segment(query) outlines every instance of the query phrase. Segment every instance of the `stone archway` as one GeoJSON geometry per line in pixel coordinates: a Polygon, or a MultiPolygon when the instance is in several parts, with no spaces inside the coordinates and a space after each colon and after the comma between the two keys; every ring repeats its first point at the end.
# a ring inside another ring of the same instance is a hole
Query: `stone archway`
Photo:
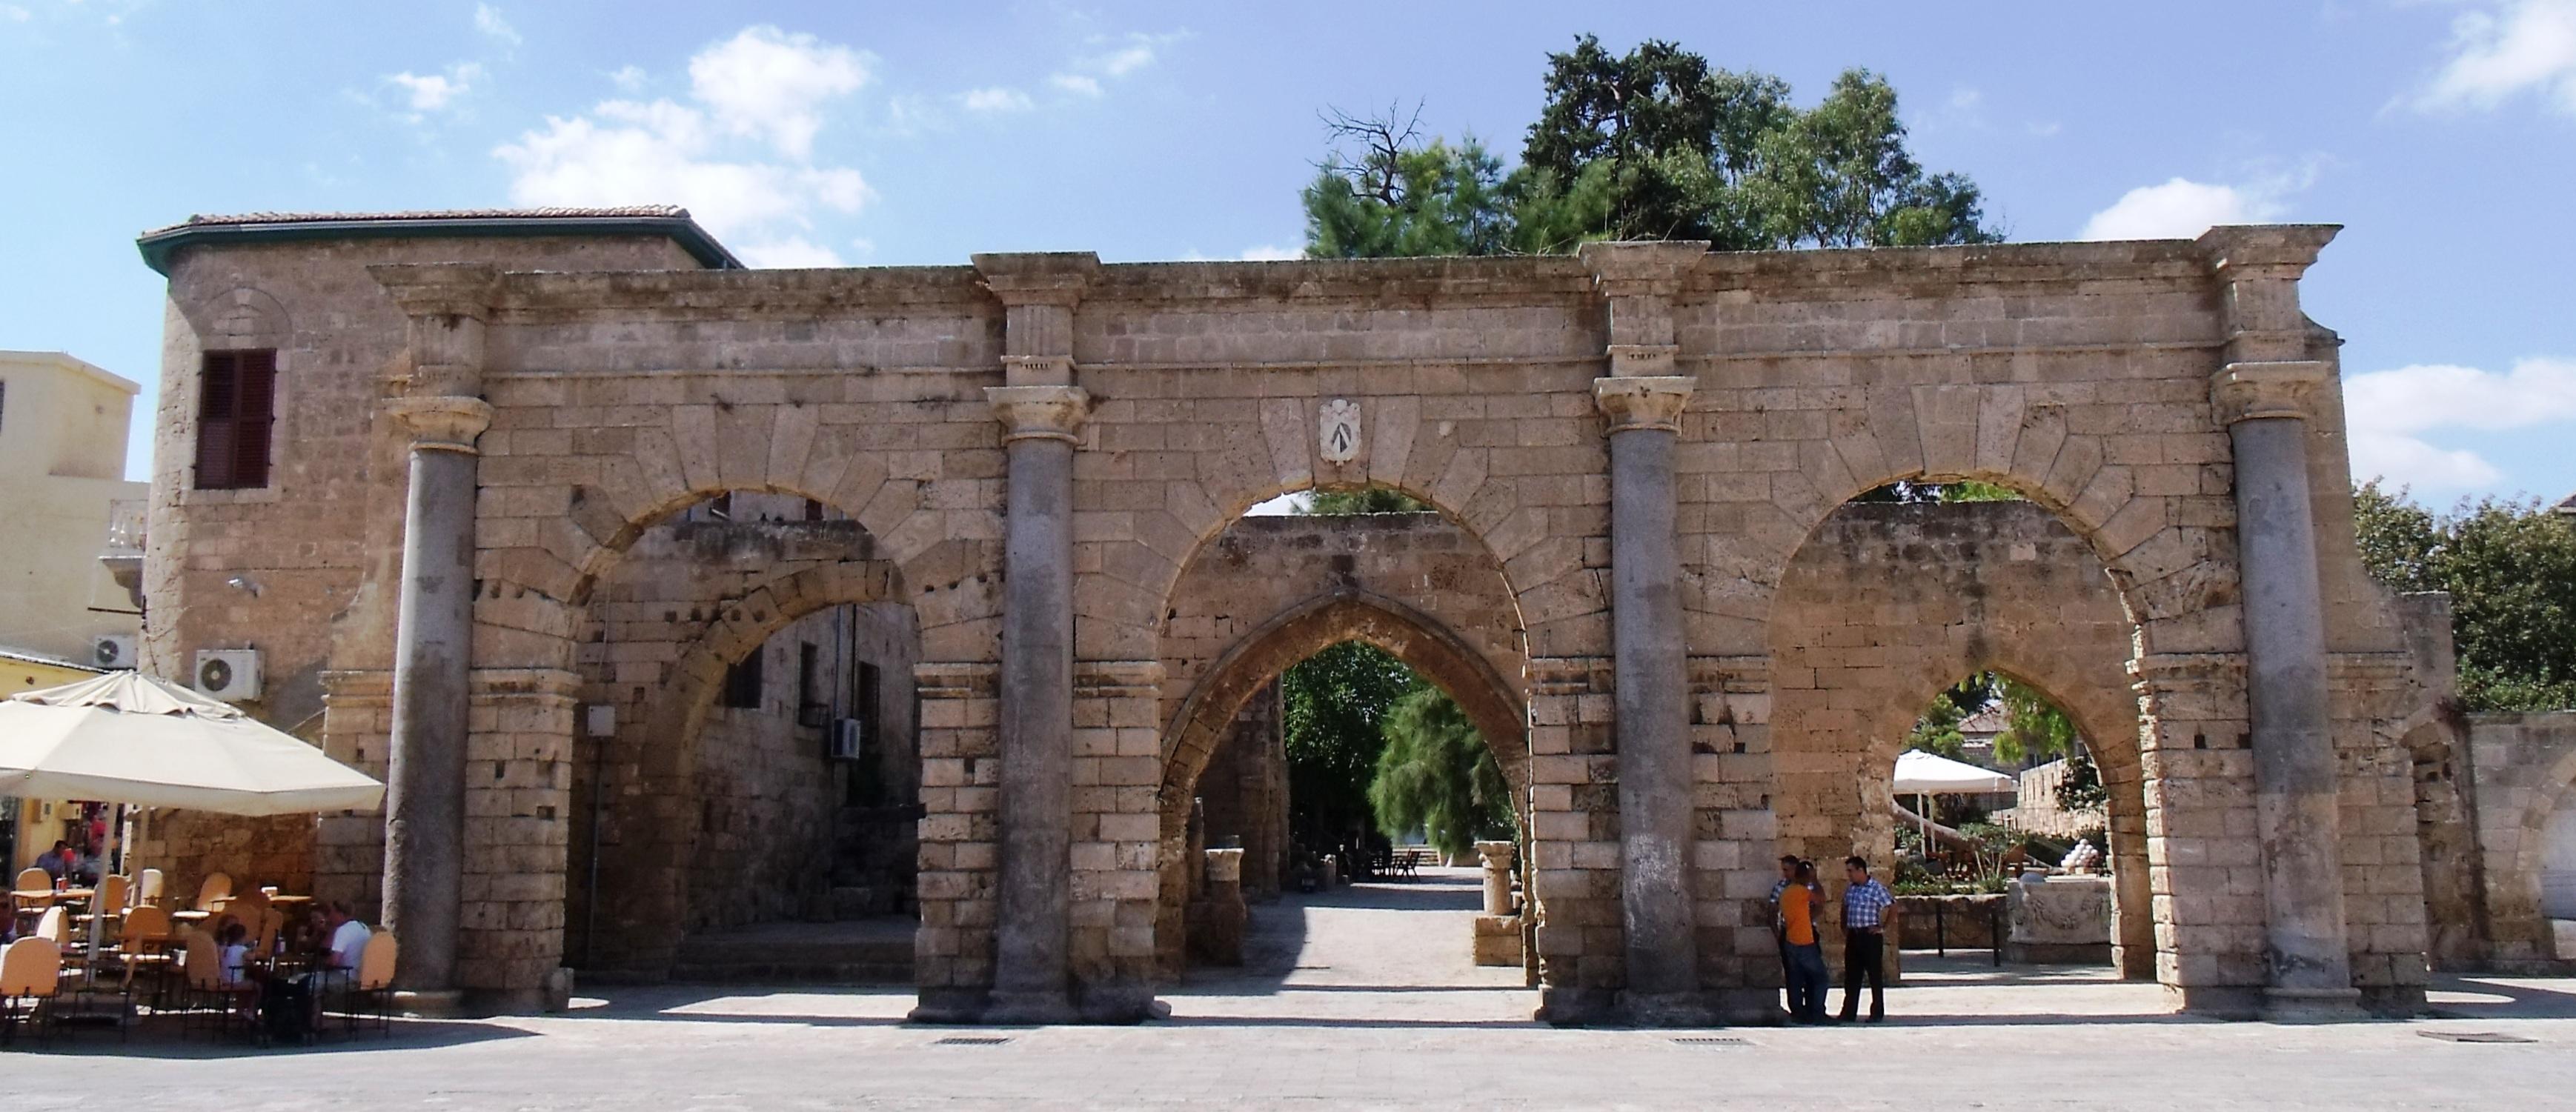
{"type": "MultiPolygon", "coordinates": [[[[616,725],[609,736],[584,736],[574,771],[572,869],[567,879],[567,935],[585,968],[657,975],[667,970],[691,925],[708,918],[696,892],[711,874],[700,841],[711,835],[740,836],[733,815],[756,831],[784,821],[788,830],[807,830],[830,817],[818,799],[779,815],[782,799],[811,797],[836,770],[796,743],[813,724],[773,717],[760,726],[766,708],[725,712],[739,744],[759,743],[726,756],[716,781],[727,800],[710,798],[704,779],[711,714],[732,666],[805,618],[839,606],[863,608],[906,602],[901,568],[875,556],[876,545],[859,524],[844,518],[805,520],[696,521],[634,530],[613,565],[585,591],[577,662],[584,701],[605,709],[616,725]]],[[[764,854],[748,854],[737,871],[772,888],[771,902],[797,898],[785,885],[804,882],[790,863],[754,869],[764,854]]],[[[917,648],[882,685],[908,693],[917,648]]],[[[792,857],[817,870],[828,857],[819,843],[792,857]]],[[[779,689],[783,668],[772,672],[766,686],[779,689]]],[[[837,663],[847,646],[832,645],[837,663]]]]}
{"type": "Polygon", "coordinates": [[[2130,671],[2134,630],[2110,579],[2088,546],[2049,511],[2025,501],[1931,505],[1847,504],[1828,516],[1787,567],[1772,614],[1774,676],[1770,744],[1780,851],[1827,861],[1849,853],[1887,861],[1895,841],[1890,782],[1903,738],[1934,693],[1977,671],[1998,671],[2030,685],[2067,713],[2088,742],[2109,796],[2108,831],[2115,881],[2115,959],[2127,977],[2154,977],[2156,952],[2139,705],[2130,671]]]}
{"type": "Polygon", "coordinates": [[[1514,687],[1462,640],[1430,618],[1400,603],[1354,592],[1322,597],[1266,622],[1222,656],[1181,702],[1181,710],[1166,726],[1164,778],[1157,795],[1161,815],[1156,914],[1156,957],[1164,978],[1178,977],[1186,948],[1185,906],[1189,897],[1188,826],[1192,793],[1220,741],[1245,702],[1294,664],[1331,645],[1355,640],[1375,646],[1417,671],[1457,701],[1493,753],[1510,788],[1523,830],[1529,829],[1530,788],[1526,709],[1514,687]]]}

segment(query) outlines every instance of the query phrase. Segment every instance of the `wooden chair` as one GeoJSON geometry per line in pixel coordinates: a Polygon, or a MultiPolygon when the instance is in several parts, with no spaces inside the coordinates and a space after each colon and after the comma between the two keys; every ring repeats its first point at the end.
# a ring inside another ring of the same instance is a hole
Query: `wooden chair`
{"type": "Polygon", "coordinates": [[[43,1027],[39,1021],[51,1018],[51,1009],[46,1006],[56,995],[60,985],[61,949],[54,941],[39,937],[26,937],[13,942],[0,955],[0,1039],[14,1040],[16,1027],[23,1021],[43,1027]]]}
{"type": "Polygon", "coordinates": [[[101,879],[95,890],[90,906],[93,913],[104,913],[114,917],[121,914],[126,907],[132,879],[119,875],[110,875],[101,879]]]}
{"type": "Polygon", "coordinates": [[[124,987],[130,995],[137,981],[143,981],[156,1011],[164,1001],[174,963],[170,948],[175,939],[168,912],[152,904],[143,904],[129,911],[122,925],[114,955],[124,987]]]}
{"type": "Polygon", "coordinates": [[[257,986],[248,983],[227,984],[223,981],[221,951],[213,936],[206,931],[192,931],[186,936],[183,964],[187,1011],[194,1016],[204,1016],[211,1009],[218,1034],[228,1032],[235,1019],[254,1019],[245,1013],[243,1006],[256,997],[257,986]]]}
{"type": "Polygon", "coordinates": [[[17,874],[13,883],[13,890],[50,890],[54,884],[50,874],[40,867],[28,867],[17,874]]]}
{"type": "Polygon", "coordinates": [[[17,929],[21,932],[27,931],[44,909],[53,905],[55,899],[52,894],[53,878],[41,868],[30,867],[17,874],[12,883],[12,897],[13,913],[18,918],[17,929]],[[13,894],[22,891],[31,894],[22,897],[13,894]]]}
{"type": "Polygon", "coordinates": [[[227,873],[213,872],[203,879],[192,907],[196,910],[209,912],[218,911],[232,894],[233,880],[227,873]]]}
{"type": "Polygon", "coordinates": [[[390,931],[379,930],[372,934],[362,949],[358,966],[340,997],[340,1010],[352,1032],[357,1028],[362,1018],[372,1018],[389,1039],[391,1033],[390,1016],[393,978],[398,959],[398,942],[390,931]]]}
{"type": "Polygon", "coordinates": [[[164,873],[160,869],[148,868],[140,872],[129,900],[129,906],[149,905],[158,907],[164,896],[166,882],[164,873]]]}

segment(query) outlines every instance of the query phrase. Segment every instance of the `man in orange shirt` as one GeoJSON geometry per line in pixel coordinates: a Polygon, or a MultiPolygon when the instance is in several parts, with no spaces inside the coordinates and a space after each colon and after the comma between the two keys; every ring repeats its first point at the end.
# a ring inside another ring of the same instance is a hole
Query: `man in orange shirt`
{"type": "Polygon", "coordinates": [[[1783,934],[1789,957],[1789,1009],[1792,1022],[1807,1023],[1825,1022],[1825,1000],[1828,978],[1813,917],[1820,896],[1814,864],[1801,860],[1790,884],[1779,894],[1783,934]]]}

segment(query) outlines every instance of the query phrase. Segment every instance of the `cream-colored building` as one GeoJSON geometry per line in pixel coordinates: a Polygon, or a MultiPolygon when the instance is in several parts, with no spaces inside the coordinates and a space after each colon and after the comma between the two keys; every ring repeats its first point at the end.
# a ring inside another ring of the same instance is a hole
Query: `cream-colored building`
{"type": "Polygon", "coordinates": [[[123,480],[131,410],[139,385],[61,352],[0,351],[0,518],[8,527],[0,529],[0,646],[90,665],[131,666],[133,657],[101,659],[97,642],[104,635],[122,635],[129,646],[140,627],[139,608],[100,562],[121,508],[127,523],[137,531],[149,484],[123,480]]]}

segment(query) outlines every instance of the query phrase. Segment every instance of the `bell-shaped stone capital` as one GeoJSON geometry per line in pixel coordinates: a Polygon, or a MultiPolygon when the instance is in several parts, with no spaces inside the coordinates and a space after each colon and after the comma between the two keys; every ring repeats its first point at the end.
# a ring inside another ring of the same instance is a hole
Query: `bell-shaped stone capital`
{"type": "Polygon", "coordinates": [[[2270,418],[2310,418],[2316,393],[2332,378],[2326,363],[2316,361],[2282,361],[2278,362],[2238,362],[2228,364],[2212,378],[2212,399],[2222,423],[2230,425],[2243,421],[2270,418]]]}
{"type": "Polygon", "coordinates": [[[1489,868],[1509,869],[1515,850],[1514,842],[1498,840],[1494,841],[1479,841],[1473,844],[1483,865],[1489,868]]]}
{"type": "Polygon", "coordinates": [[[416,449],[474,454],[476,439],[492,422],[493,408],[480,398],[449,395],[428,395],[397,398],[386,403],[386,412],[407,435],[416,449]]]}
{"type": "Polygon", "coordinates": [[[1005,426],[1004,443],[1024,439],[1052,439],[1075,442],[1079,428],[1088,413],[1089,399],[1087,391],[1075,386],[1033,385],[988,387],[985,394],[998,420],[1005,426]]]}
{"type": "Polygon", "coordinates": [[[1679,431],[1678,421],[1697,383],[1693,376],[1660,375],[1656,376],[1618,376],[1594,379],[1595,404],[1609,420],[1611,433],[1651,429],[1679,431]]]}

